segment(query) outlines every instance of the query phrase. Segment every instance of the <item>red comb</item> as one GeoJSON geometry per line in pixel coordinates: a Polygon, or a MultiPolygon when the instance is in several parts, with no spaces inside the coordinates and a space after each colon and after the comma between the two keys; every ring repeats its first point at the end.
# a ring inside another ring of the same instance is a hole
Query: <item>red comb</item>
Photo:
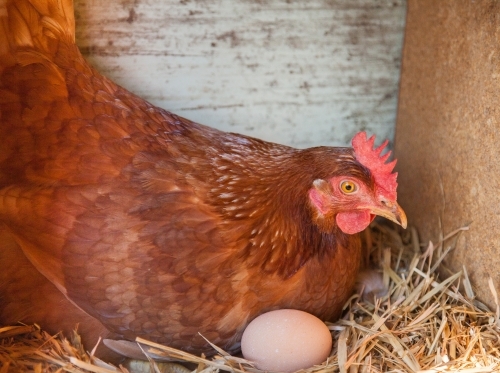
{"type": "Polygon", "coordinates": [[[387,197],[394,200],[396,199],[397,179],[397,173],[392,173],[396,163],[396,159],[388,163],[385,163],[390,156],[391,152],[389,151],[382,156],[380,155],[388,143],[388,140],[378,147],[374,149],[375,136],[373,135],[368,140],[365,132],[358,132],[352,140],[352,143],[357,161],[369,169],[373,176],[377,185],[385,190],[387,197]]]}

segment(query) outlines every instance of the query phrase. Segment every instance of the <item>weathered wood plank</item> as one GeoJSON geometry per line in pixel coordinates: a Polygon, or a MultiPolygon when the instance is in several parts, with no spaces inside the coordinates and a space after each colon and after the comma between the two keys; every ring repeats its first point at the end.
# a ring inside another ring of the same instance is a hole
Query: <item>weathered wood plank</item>
{"type": "Polygon", "coordinates": [[[405,1],[349,0],[312,0],[306,1],[278,0],[242,1],[220,0],[111,0],[76,0],[77,41],[85,56],[102,72],[127,88],[157,105],[193,120],[225,130],[244,133],[268,140],[300,147],[347,144],[355,131],[364,129],[383,137],[393,138],[405,10],[405,1]]]}

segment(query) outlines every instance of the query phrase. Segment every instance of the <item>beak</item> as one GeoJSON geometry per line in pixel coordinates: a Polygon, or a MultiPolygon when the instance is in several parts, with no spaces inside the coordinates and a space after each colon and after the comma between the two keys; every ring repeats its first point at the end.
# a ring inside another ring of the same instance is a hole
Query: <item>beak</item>
{"type": "Polygon", "coordinates": [[[405,212],[402,209],[396,202],[392,203],[390,202],[386,202],[381,206],[371,207],[370,212],[371,214],[380,216],[392,221],[400,225],[406,229],[407,225],[407,220],[405,212]]]}

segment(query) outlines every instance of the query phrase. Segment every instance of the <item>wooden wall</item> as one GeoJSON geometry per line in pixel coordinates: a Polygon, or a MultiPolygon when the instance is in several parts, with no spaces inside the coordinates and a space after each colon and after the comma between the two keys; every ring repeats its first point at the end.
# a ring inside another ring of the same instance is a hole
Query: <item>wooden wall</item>
{"type": "Polygon", "coordinates": [[[361,129],[392,139],[394,130],[405,10],[405,0],[314,0],[304,1],[282,0],[76,0],[77,42],[86,57],[102,72],[120,84],[157,105],[195,121],[230,131],[244,133],[267,140],[301,147],[348,144],[353,134],[361,129]]]}

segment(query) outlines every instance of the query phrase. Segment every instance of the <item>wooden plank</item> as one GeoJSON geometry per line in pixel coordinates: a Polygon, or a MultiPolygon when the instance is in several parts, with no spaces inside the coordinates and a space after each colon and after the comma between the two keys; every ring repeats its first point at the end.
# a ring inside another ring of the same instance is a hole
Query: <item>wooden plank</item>
{"type": "Polygon", "coordinates": [[[349,0],[313,0],[305,1],[279,0],[241,1],[219,0],[112,0],[76,0],[77,42],[85,55],[101,72],[152,103],[195,121],[229,131],[242,133],[272,141],[300,147],[347,144],[354,133],[362,129],[383,137],[393,138],[405,10],[405,1],[349,0]]]}

